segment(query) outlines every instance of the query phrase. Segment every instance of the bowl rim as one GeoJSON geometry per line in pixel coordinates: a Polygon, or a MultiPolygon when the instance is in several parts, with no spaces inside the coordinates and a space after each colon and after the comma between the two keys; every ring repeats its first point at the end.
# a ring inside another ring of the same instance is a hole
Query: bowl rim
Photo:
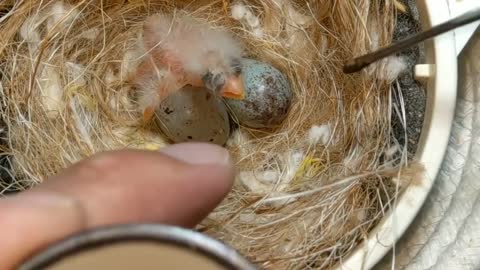
{"type": "Polygon", "coordinates": [[[226,244],[195,231],[174,226],[158,224],[128,224],[105,226],[88,230],[72,235],[53,244],[35,254],[20,265],[19,270],[30,270],[45,269],[70,256],[94,249],[116,244],[137,242],[163,244],[181,248],[216,262],[227,269],[238,270],[256,270],[257,268],[235,250],[226,244]]]}
{"type": "MultiPolygon", "coordinates": [[[[438,174],[447,148],[454,117],[457,91],[457,54],[453,30],[430,40],[425,43],[426,63],[434,72],[426,80],[427,101],[424,122],[415,159],[425,166],[425,177],[421,179],[420,184],[410,184],[400,196],[395,206],[370,233],[365,241],[357,247],[355,251],[343,261],[338,264],[334,269],[371,269],[392,249],[414,220],[428,196],[438,174]]],[[[444,22],[451,18],[447,0],[416,0],[420,15],[422,30],[444,22]]]]}

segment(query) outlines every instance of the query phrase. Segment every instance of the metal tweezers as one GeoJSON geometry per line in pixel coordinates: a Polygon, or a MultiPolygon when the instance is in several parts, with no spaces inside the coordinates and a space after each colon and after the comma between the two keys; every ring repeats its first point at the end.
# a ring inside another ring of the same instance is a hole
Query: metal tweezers
{"type": "Polygon", "coordinates": [[[421,32],[394,44],[356,58],[350,60],[344,65],[343,72],[347,74],[354,73],[360,71],[364,68],[375,62],[393,54],[400,52],[410,47],[426,40],[467,24],[480,20],[480,7],[450,20],[434,27],[426,31],[421,32]]]}

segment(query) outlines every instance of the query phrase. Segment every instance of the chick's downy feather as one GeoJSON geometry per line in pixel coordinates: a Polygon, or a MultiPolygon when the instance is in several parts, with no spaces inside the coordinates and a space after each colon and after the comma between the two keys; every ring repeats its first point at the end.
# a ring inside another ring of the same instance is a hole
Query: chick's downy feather
{"type": "Polygon", "coordinates": [[[196,86],[204,86],[202,79],[208,72],[215,74],[232,73],[235,67],[231,62],[241,57],[243,52],[241,44],[228,32],[212,28],[205,23],[186,17],[174,17],[163,14],[159,14],[149,17],[144,23],[143,46],[146,51],[143,62],[137,69],[135,76],[135,81],[140,90],[139,103],[141,108],[144,112],[144,119],[148,120],[153,114],[154,110],[165,97],[188,84],[196,86]]]}
{"type": "Polygon", "coordinates": [[[144,37],[145,47],[174,70],[182,69],[186,73],[200,76],[206,73],[209,67],[217,65],[221,68],[229,68],[228,63],[231,59],[239,59],[242,55],[243,49],[239,42],[229,32],[219,29],[214,29],[205,23],[194,19],[178,15],[174,17],[163,14],[159,14],[149,17],[144,26],[144,37]]]}
{"type": "Polygon", "coordinates": [[[153,115],[155,107],[161,103],[162,99],[183,86],[177,79],[175,75],[169,70],[158,67],[151,58],[141,64],[138,68],[136,74],[136,82],[139,89],[138,101],[140,108],[144,113],[145,120],[148,120],[153,115]]]}

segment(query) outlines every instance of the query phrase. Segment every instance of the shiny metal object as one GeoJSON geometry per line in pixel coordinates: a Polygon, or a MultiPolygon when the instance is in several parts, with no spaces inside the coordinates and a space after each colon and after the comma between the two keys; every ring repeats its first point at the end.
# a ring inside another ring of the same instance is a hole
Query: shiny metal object
{"type": "Polygon", "coordinates": [[[68,257],[93,249],[110,245],[139,241],[162,244],[184,249],[190,251],[222,266],[226,269],[239,270],[256,270],[257,268],[233,249],[220,242],[194,231],[172,226],[152,224],[132,224],[107,227],[91,230],[75,235],[56,243],[35,255],[22,264],[18,269],[23,270],[34,270],[45,269],[68,257]]]}
{"type": "Polygon", "coordinates": [[[480,8],[473,10],[434,27],[428,30],[421,32],[406,39],[395,43],[394,44],[380,49],[371,53],[350,60],[343,66],[343,72],[347,74],[357,72],[375,62],[393,54],[400,52],[412,46],[431,38],[478,20],[480,20],[480,8]]]}

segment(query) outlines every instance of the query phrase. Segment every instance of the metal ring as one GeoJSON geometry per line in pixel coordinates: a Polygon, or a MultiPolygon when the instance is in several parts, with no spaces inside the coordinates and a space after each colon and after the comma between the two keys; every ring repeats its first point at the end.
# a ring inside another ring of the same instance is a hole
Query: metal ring
{"type": "Polygon", "coordinates": [[[257,268],[232,248],[220,242],[200,233],[194,231],[173,226],[153,224],[132,224],[128,225],[120,225],[104,227],[86,231],[67,238],[54,244],[38,254],[29,259],[20,266],[19,270],[33,270],[44,269],[50,266],[69,256],[83,252],[90,249],[118,243],[140,241],[167,244],[185,249],[203,256],[218,263],[227,269],[238,270],[256,270],[257,268]]]}

